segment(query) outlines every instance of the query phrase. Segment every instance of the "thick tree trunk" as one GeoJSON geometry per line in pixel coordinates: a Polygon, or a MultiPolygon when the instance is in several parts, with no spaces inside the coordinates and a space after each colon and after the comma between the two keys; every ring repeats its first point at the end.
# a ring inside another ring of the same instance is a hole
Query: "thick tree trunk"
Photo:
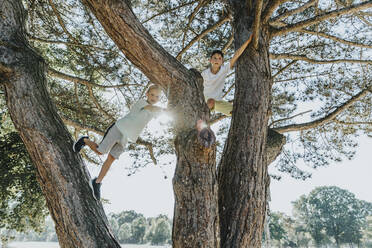
{"type": "MultiPolygon", "coordinates": [[[[258,50],[255,50],[251,44],[237,61],[235,83],[236,87],[232,121],[228,138],[226,142],[218,173],[220,226],[221,232],[221,247],[231,248],[252,247],[261,247],[261,243],[265,217],[267,189],[269,185],[269,179],[267,171],[266,144],[270,103],[270,92],[272,83],[270,69],[268,48],[269,42],[267,32],[261,28],[260,33],[258,50]]],[[[238,1],[231,1],[230,7],[233,13],[234,19],[233,23],[235,38],[235,47],[240,47],[249,36],[254,15],[250,15],[253,8],[247,4],[243,4],[238,1]]]]}
{"type": "Polygon", "coordinates": [[[24,142],[32,160],[36,167],[38,180],[44,193],[49,210],[54,222],[59,241],[61,247],[66,248],[78,247],[83,248],[101,248],[106,247],[111,248],[120,246],[111,233],[101,204],[93,199],[88,183],[89,177],[80,155],[73,153],[71,136],[58,115],[55,107],[49,96],[46,88],[45,67],[44,60],[30,48],[24,36],[25,13],[21,0],[1,0],[0,9],[1,20],[0,25],[0,81],[5,87],[7,105],[13,122],[24,142]]]}
{"type": "Polygon", "coordinates": [[[208,148],[203,147],[197,140],[197,131],[191,131],[191,132],[178,135],[175,143],[175,147],[177,155],[177,166],[173,180],[175,199],[175,203],[173,233],[173,248],[180,248],[208,247],[213,248],[219,247],[219,237],[217,191],[217,184],[215,162],[216,157],[215,154],[216,151],[215,146],[208,148]]]}
{"type": "Polygon", "coordinates": [[[201,146],[197,140],[195,125],[198,120],[209,121],[209,112],[204,101],[201,75],[191,70],[187,70],[184,66],[162,48],[151,36],[138,20],[130,8],[128,1],[108,0],[81,0],[90,9],[100,22],[107,33],[129,60],[134,64],[154,83],[161,85],[168,93],[168,106],[175,120],[175,146],[177,154],[177,164],[173,181],[175,197],[175,204],[173,230],[173,247],[191,247],[215,248],[219,246],[217,190],[215,164],[215,146],[208,148],[201,146]]]}

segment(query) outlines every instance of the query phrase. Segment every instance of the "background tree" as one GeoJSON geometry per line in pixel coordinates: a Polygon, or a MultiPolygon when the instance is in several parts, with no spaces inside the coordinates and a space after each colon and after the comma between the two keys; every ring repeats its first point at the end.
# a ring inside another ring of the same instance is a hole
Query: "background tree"
{"type": "Polygon", "coordinates": [[[366,247],[372,247],[372,216],[367,216],[367,219],[366,224],[363,228],[362,230],[363,234],[363,245],[366,247]]]}
{"type": "Polygon", "coordinates": [[[156,224],[150,243],[153,245],[161,245],[169,242],[171,238],[171,227],[169,222],[166,218],[160,217],[162,218],[157,218],[156,224]]]}
{"type": "Polygon", "coordinates": [[[284,240],[286,236],[287,233],[285,229],[284,228],[283,221],[284,223],[284,214],[282,213],[277,213],[273,212],[271,213],[270,214],[270,223],[269,221],[270,238],[274,241],[276,241],[276,246],[281,247],[282,245],[282,240],[284,240]]]}
{"type": "Polygon", "coordinates": [[[5,242],[9,240],[14,232],[24,232],[32,230],[41,232],[44,226],[44,221],[45,217],[48,213],[47,209],[45,205],[45,200],[39,185],[36,180],[35,169],[32,163],[25,147],[20,137],[14,128],[9,118],[9,115],[4,107],[4,102],[0,99],[0,155],[0,211],[0,220],[1,239],[5,247],[5,242]]]}
{"type": "MultiPolygon", "coordinates": [[[[188,66],[201,69],[207,62],[197,59],[202,54],[206,55],[211,47],[223,45],[228,57],[232,52],[229,48],[233,40],[238,48],[251,31],[256,34],[254,42],[243,55],[236,68],[235,78],[226,90],[230,99],[235,95],[235,107],[230,132],[222,157],[220,169],[220,208],[227,211],[220,213],[223,245],[228,247],[249,245],[258,246],[260,242],[268,180],[266,167],[276,156],[281,149],[284,140],[280,134],[269,136],[266,152],[266,126],[281,134],[294,131],[299,133],[286,137],[288,144],[276,165],[279,169],[300,178],[309,177],[308,173],[297,168],[294,163],[301,158],[310,166],[316,167],[344,157],[352,158],[356,144],[354,137],[361,133],[370,134],[371,118],[370,79],[368,54],[365,50],[371,48],[367,33],[370,21],[367,9],[372,6],[370,1],[354,3],[338,1],[279,1],[227,2],[227,8],[218,1],[185,2],[147,1],[132,1],[131,7],[145,27],[159,27],[150,29],[152,36],[171,54],[175,56],[188,66]],[[309,118],[308,122],[298,123],[294,117],[302,110],[300,105],[315,101],[320,106],[309,118]],[[229,226],[244,226],[239,221],[245,222],[255,233],[229,228],[229,226]],[[229,201],[230,190],[237,188],[241,189],[236,196],[237,202],[229,201]],[[240,208],[245,210],[242,219],[231,218],[240,208]],[[249,203],[241,200],[243,195],[250,199],[249,203]],[[238,175],[242,175],[234,182],[228,181],[238,175]],[[341,31],[346,22],[348,32],[341,31]],[[231,244],[240,239],[244,244],[231,244]],[[258,223],[253,228],[250,223],[258,223]]],[[[28,39],[43,55],[47,62],[49,79],[47,86],[62,119],[76,135],[80,131],[101,133],[105,126],[116,118],[117,108],[105,103],[105,92],[111,89],[118,98],[106,100],[110,103],[116,103],[120,99],[119,109],[126,107],[143,92],[148,80],[123,57],[115,45],[153,82],[162,85],[175,112],[176,151],[179,156],[181,151],[193,158],[200,158],[200,149],[182,142],[186,137],[185,130],[192,130],[196,119],[208,120],[200,93],[195,93],[195,77],[164,53],[141,27],[126,3],[109,2],[108,6],[89,5],[115,43],[108,38],[90,11],[80,3],[52,0],[45,1],[40,0],[24,3],[30,15],[28,39]],[[124,29],[115,33],[111,24],[107,20],[123,20],[137,25],[135,30],[123,25],[113,25],[124,29]],[[105,21],[94,10],[110,10],[115,3],[115,12],[103,13],[105,21]],[[182,75],[187,75],[188,83],[178,83],[182,75]],[[197,113],[189,106],[195,106],[202,111],[197,113]],[[158,62],[154,63],[154,58],[160,58],[158,62]],[[172,68],[163,69],[165,64],[172,68]],[[180,116],[181,108],[185,115],[180,116]]],[[[178,183],[203,179],[199,195],[213,193],[217,188],[213,180],[215,173],[212,169],[200,172],[199,160],[194,163],[193,176],[184,176],[185,170],[176,170],[175,182],[176,208],[175,223],[180,226],[173,235],[174,241],[184,242],[178,233],[196,234],[199,230],[182,230],[188,226],[182,221],[197,215],[194,204],[187,206],[191,199],[212,199],[211,202],[197,201],[199,210],[207,208],[206,213],[216,213],[216,198],[190,196],[193,186],[178,183]],[[178,206],[188,210],[183,213],[178,206]]],[[[150,142],[141,142],[146,146],[134,146],[136,156],[145,150],[145,161],[140,161],[135,167],[160,158],[166,152],[173,152],[169,145],[169,138],[165,137],[158,143],[162,148],[154,149],[150,142]]],[[[195,225],[208,232],[208,236],[194,238],[193,243],[204,239],[218,241],[218,228],[214,225],[209,226],[195,225]]],[[[8,82],[13,67],[1,58],[1,81],[8,82]]],[[[217,223],[215,214],[208,221],[199,216],[194,219],[206,224],[217,223]]],[[[2,40],[18,47],[19,43],[4,37],[8,32],[2,32],[2,40]]],[[[12,46],[1,43],[2,51],[11,50],[12,46]]],[[[208,155],[207,161],[214,161],[214,151],[208,155]]],[[[54,219],[59,220],[63,213],[56,211],[54,219]]],[[[183,240],[193,246],[186,234],[183,240]]],[[[34,142],[29,142],[28,151],[32,150],[34,142]]],[[[183,160],[179,160],[177,168],[182,168],[183,160]]],[[[11,101],[9,97],[7,106],[13,106],[11,101]]],[[[66,195],[62,195],[55,200],[64,199],[66,195]]],[[[18,131],[27,132],[18,126],[18,131]]],[[[11,108],[14,116],[17,111],[11,108]]],[[[77,187],[84,188],[83,183],[77,187]]]]}
{"type": "Polygon", "coordinates": [[[310,192],[309,196],[303,196],[293,204],[299,219],[303,219],[310,233],[318,245],[321,244],[322,238],[322,231],[325,231],[327,235],[333,238],[337,247],[344,243],[350,243],[359,244],[362,237],[361,228],[365,225],[366,217],[372,210],[371,205],[355,198],[354,194],[334,186],[332,187],[319,187],[310,192]]]}
{"type": "Polygon", "coordinates": [[[125,243],[130,243],[132,240],[132,235],[131,224],[127,223],[124,223],[120,226],[118,236],[120,242],[125,243]]]}

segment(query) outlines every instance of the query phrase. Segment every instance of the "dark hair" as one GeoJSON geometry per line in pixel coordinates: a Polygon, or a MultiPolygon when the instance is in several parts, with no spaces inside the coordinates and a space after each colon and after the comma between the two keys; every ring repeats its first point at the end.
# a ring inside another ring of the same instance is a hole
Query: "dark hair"
{"type": "Polygon", "coordinates": [[[222,51],[220,50],[216,50],[212,51],[212,52],[210,56],[211,57],[215,54],[220,54],[223,59],[224,55],[222,51]]]}

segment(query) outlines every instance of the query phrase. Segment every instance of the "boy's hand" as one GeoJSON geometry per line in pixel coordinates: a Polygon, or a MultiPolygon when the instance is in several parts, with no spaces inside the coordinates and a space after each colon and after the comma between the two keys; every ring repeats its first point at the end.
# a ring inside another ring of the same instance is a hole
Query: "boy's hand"
{"type": "Polygon", "coordinates": [[[214,109],[215,103],[215,99],[211,98],[210,97],[207,101],[207,105],[210,110],[214,109]]]}

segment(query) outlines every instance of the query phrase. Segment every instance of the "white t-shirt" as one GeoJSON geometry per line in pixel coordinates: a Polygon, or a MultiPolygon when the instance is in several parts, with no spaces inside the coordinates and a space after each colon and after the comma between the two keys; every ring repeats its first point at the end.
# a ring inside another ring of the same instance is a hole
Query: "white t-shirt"
{"type": "Polygon", "coordinates": [[[220,70],[215,74],[212,73],[210,68],[204,70],[201,74],[203,78],[204,82],[204,96],[206,100],[210,98],[212,98],[216,100],[222,100],[223,94],[223,90],[225,82],[225,80],[227,76],[230,71],[230,62],[226,64],[221,65],[220,70]]]}
{"type": "Polygon", "coordinates": [[[132,142],[136,142],[138,137],[144,128],[151,119],[157,116],[157,113],[145,109],[143,108],[149,104],[145,99],[141,99],[132,106],[129,113],[121,119],[117,120],[116,125],[122,133],[127,135],[128,139],[132,141],[132,142]]]}

